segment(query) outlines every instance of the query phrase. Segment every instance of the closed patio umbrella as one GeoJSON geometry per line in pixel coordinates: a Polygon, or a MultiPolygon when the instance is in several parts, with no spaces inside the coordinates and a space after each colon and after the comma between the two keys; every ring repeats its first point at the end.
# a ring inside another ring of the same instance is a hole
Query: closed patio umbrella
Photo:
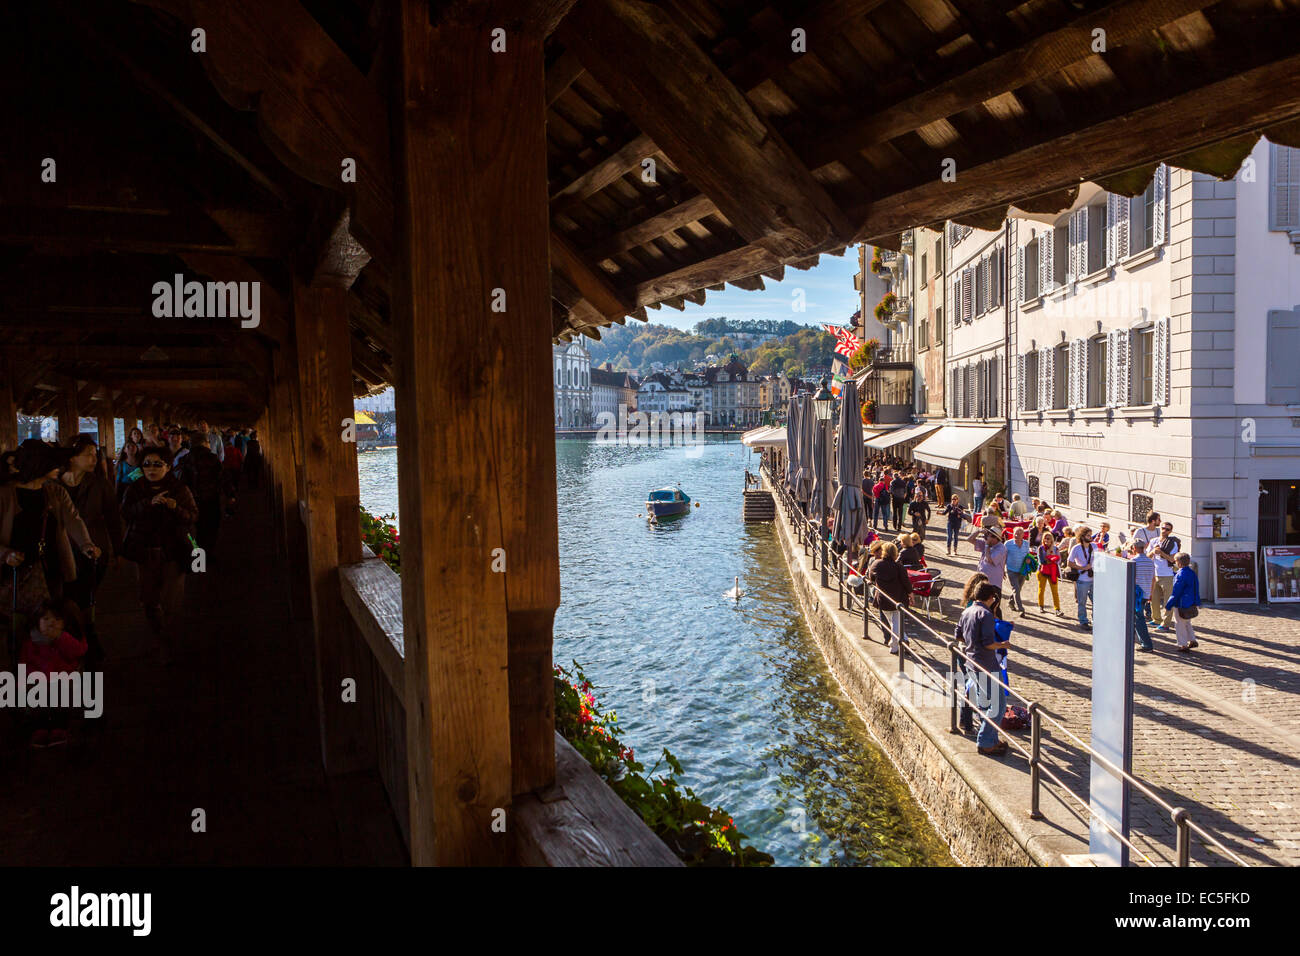
{"type": "Polygon", "coordinates": [[[811,395],[803,394],[799,400],[799,470],[796,477],[795,499],[807,505],[811,497],[814,483],[815,465],[813,441],[817,429],[815,416],[811,404],[811,395]]]}
{"type": "Polygon", "coordinates": [[[831,505],[834,540],[847,546],[860,544],[865,537],[867,521],[861,481],[865,464],[862,427],[856,382],[849,380],[844,383],[841,396],[837,464],[836,472],[840,486],[831,505]]]}
{"type": "Polygon", "coordinates": [[[827,472],[823,477],[818,475],[817,463],[826,461],[827,452],[826,444],[829,439],[829,423],[824,424],[814,419],[813,424],[811,470],[813,481],[808,514],[814,521],[820,521],[823,507],[823,498],[829,506],[831,474],[827,472]]]}
{"type": "Polygon", "coordinates": [[[798,470],[799,449],[798,436],[798,405],[796,396],[791,396],[788,403],[787,420],[786,477],[786,488],[793,492],[796,485],[798,470]]]}

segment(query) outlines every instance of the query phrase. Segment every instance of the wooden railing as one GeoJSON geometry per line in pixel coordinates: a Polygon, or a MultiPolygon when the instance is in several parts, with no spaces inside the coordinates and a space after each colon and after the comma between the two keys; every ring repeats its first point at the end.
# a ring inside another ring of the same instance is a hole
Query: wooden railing
{"type": "MultiPolygon", "coordinates": [[[[556,734],[556,779],[554,785],[542,791],[516,795],[506,825],[514,829],[516,862],[536,866],[682,866],[681,862],[593,770],[582,756],[561,736],[556,734]]],[[[364,561],[338,569],[343,600],[349,611],[356,639],[369,649],[366,672],[357,676],[358,698],[371,701],[378,768],[408,847],[410,832],[406,737],[404,651],[401,579],[386,563],[367,552],[364,561]]]]}

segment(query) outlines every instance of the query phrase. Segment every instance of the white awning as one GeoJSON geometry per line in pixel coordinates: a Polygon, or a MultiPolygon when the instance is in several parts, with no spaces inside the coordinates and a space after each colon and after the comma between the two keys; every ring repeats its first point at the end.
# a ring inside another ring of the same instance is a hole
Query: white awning
{"type": "Polygon", "coordinates": [[[785,447],[787,440],[787,435],[785,426],[777,427],[764,426],[745,433],[742,437],[743,444],[750,447],[785,447]]]}
{"type": "Polygon", "coordinates": [[[1005,431],[1005,426],[949,426],[943,428],[913,449],[913,458],[955,470],[961,468],[962,460],[1005,431]]]}
{"type": "Polygon", "coordinates": [[[863,433],[864,444],[875,438],[889,433],[897,428],[877,428],[868,426],[864,426],[863,433]]]}
{"type": "Polygon", "coordinates": [[[902,443],[922,437],[939,428],[938,424],[922,423],[885,433],[864,443],[867,447],[882,451],[902,443]]]}

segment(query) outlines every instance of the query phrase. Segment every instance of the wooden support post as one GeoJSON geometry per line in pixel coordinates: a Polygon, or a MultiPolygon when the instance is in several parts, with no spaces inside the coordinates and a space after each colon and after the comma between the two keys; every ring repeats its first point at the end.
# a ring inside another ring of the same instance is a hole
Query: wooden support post
{"type": "Polygon", "coordinates": [[[79,412],[77,400],[77,384],[71,381],[61,386],[57,401],[57,412],[58,444],[67,446],[79,432],[79,412]]]}
{"type": "Polygon", "coordinates": [[[364,700],[343,701],[342,682],[351,680],[356,691],[364,694],[370,684],[364,677],[362,656],[370,652],[355,636],[341,591],[338,564],[360,561],[359,494],[355,437],[346,440],[342,422],[352,416],[351,361],[347,290],[336,288],[311,288],[294,279],[293,306],[301,412],[300,419],[306,510],[306,530],[323,762],[328,774],[347,773],[374,764],[372,709],[364,700]]]}
{"type": "Polygon", "coordinates": [[[105,456],[111,460],[116,456],[116,443],[114,405],[111,390],[105,396],[101,402],[100,413],[97,419],[98,428],[99,446],[105,456]]]}
{"type": "Polygon", "coordinates": [[[17,411],[11,361],[6,357],[0,364],[0,451],[14,450],[18,444],[18,434],[17,411]]]}
{"type": "Polygon", "coordinates": [[[449,21],[431,28],[427,2],[403,0],[397,151],[398,262],[393,317],[398,347],[399,488],[402,525],[407,731],[413,864],[497,863],[510,855],[509,835],[493,825],[514,794],[554,781],[551,627],[559,595],[548,256],[543,37],[538,31],[507,34],[508,56],[491,53],[488,29],[449,21]],[[473,92],[449,98],[452,88],[473,92]]]}

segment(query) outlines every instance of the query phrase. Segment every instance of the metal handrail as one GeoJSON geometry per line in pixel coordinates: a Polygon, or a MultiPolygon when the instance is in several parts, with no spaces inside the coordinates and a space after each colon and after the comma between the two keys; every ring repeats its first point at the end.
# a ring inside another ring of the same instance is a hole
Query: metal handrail
{"type": "MultiPolygon", "coordinates": [[[[1029,750],[1007,734],[1004,739],[1029,760],[1031,771],[1031,819],[1042,819],[1039,804],[1041,776],[1046,775],[1105,828],[1151,865],[1156,865],[1106,820],[1094,814],[1089,804],[1044,764],[1041,746],[1041,728],[1044,721],[1059,729],[1084,752],[1110,772],[1120,777],[1169,814],[1176,828],[1178,867],[1190,866],[1190,833],[1194,832],[1240,866],[1251,866],[1202,827],[1191,820],[1185,808],[1173,806],[1157,794],[1148,784],[1119,767],[1084,742],[1040,702],[1030,700],[969,657],[957,641],[944,638],[910,609],[873,587],[872,594],[880,594],[900,612],[938,640],[951,654],[955,673],[959,659],[996,682],[1009,695],[1024,702],[1031,718],[1031,742],[1029,750]]],[[[797,530],[807,557],[809,540],[819,541],[817,523],[803,513],[780,479],[764,464],[763,469],[774,488],[792,526],[797,530]]],[[[955,688],[917,654],[903,634],[899,632],[899,673],[905,673],[905,660],[908,655],[925,671],[933,675],[953,695],[950,732],[957,733],[957,700],[955,688]]],[[[845,609],[844,569],[859,574],[843,554],[836,554],[834,563],[839,588],[841,609],[845,609]]],[[[864,581],[862,598],[863,635],[866,640],[870,618],[865,575],[859,575],[864,581]]],[[[848,589],[848,611],[854,614],[852,589],[848,589]]],[[[813,560],[816,571],[818,548],[812,547],[813,560]]],[[[894,631],[881,622],[882,630],[894,631]]]]}

